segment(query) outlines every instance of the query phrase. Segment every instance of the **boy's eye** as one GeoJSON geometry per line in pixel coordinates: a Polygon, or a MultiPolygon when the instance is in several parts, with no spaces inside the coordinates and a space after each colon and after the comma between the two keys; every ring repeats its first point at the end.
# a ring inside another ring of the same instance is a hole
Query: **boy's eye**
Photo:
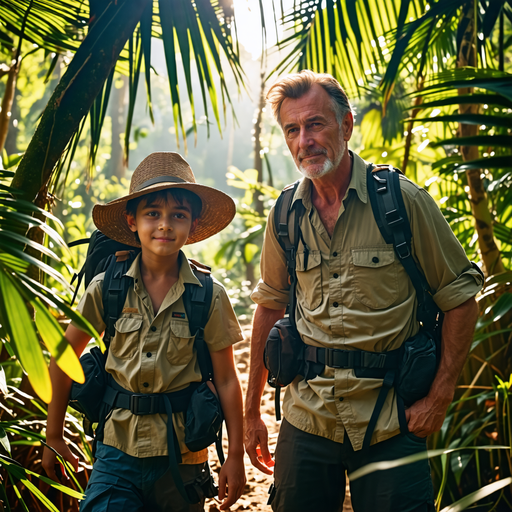
{"type": "Polygon", "coordinates": [[[158,212],[156,211],[151,211],[147,212],[147,215],[151,217],[155,217],[158,216],[158,212]]]}

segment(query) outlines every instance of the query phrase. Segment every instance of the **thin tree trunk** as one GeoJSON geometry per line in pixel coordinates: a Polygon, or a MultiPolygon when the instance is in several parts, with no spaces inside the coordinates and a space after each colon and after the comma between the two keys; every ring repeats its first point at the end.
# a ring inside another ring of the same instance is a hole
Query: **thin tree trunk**
{"type": "MultiPolygon", "coordinates": [[[[410,155],[410,151],[412,142],[412,132],[414,124],[414,119],[418,114],[421,110],[418,108],[414,108],[411,113],[411,120],[408,124],[407,128],[407,132],[405,144],[405,148],[404,157],[402,165],[402,171],[406,176],[406,172],[410,155]]],[[[418,79],[417,92],[421,91],[423,89],[424,79],[422,75],[418,79]]],[[[414,102],[414,107],[418,107],[423,102],[423,96],[417,96],[414,102]]]]}
{"type": "MultiPolygon", "coordinates": [[[[473,216],[475,220],[475,227],[478,237],[479,247],[486,275],[491,275],[505,271],[501,258],[501,253],[496,243],[493,231],[493,218],[489,209],[488,199],[481,176],[481,169],[469,169],[466,173],[469,189],[469,195],[473,216]]],[[[461,23],[468,22],[459,49],[457,67],[463,67],[468,66],[477,67],[477,55],[474,18],[474,4],[472,0],[466,4],[462,14],[461,23]]],[[[477,146],[461,146],[460,151],[465,162],[479,158],[479,151],[477,146]]],[[[478,136],[479,127],[474,125],[459,123],[459,137],[478,136]]],[[[459,113],[478,113],[478,105],[459,104],[459,113]]],[[[473,94],[473,88],[463,88],[458,90],[459,95],[473,94]]]]}
{"type": "Polygon", "coordinates": [[[11,109],[13,104],[16,87],[16,83],[20,67],[19,58],[17,63],[15,58],[8,73],[6,86],[1,106],[0,117],[0,153],[3,151],[9,128],[9,124],[11,120],[11,109]]]}
{"type": "Polygon", "coordinates": [[[13,187],[23,190],[25,199],[33,201],[40,205],[47,205],[47,190],[55,166],[83,117],[87,115],[94,100],[100,91],[128,38],[133,32],[149,0],[118,0],[110,2],[98,19],[76,53],[66,72],[54,92],[44,112],[38,127],[20,164],[12,183],[13,187]]]}
{"type": "Polygon", "coordinates": [[[121,136],[124,136],[126,118],[125,114],[126,106],[126,95],[128,88],[128,78],[121,75],[122,85],[120,89],[114,88],[112,92],[111,103],[112,134],[111,141],[111,158],[109,162],[109,171],[110,176],[115,176],[119,178],[125,177],[126,167],[126,159],[125,161],[123,146],[121,142],[121,136]]]}

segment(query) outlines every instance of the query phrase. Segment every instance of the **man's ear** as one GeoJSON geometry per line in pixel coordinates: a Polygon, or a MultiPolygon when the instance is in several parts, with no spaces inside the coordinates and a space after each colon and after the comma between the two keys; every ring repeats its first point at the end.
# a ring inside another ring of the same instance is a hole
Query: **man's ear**
{"type": "Polygon", "coordinates": [[[135,233],[136,231],[137,233],[136,221],[135,217],[132,214],[125,212],[124,215],[130,230],[135,233]]]}
{"type": "Polygon", "coordinates": [[[354,122],[354,118],[352,113],[348,112],[345,116],[342,123],[343,137],[344,141],[349,141],[351,138],[353,130],[354,122]]]}
{"type": "Polygon", "coordinates": [[[192,235],[197,227],[199,219],[197,218],[192,222],[191,227],[189,233],[189,238],[192,235]]]}

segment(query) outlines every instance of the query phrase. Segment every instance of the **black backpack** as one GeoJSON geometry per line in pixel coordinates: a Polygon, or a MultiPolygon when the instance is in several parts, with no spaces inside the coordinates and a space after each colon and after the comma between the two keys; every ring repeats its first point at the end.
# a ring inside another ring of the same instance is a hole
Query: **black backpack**
{"type": "Polygon", "coordinates": [[[350,350],[327,349],[305,345],[296,331],[295,322],[296,294],[296,250],[301,239],[300,220],[305,210],[302,201],[292,201],[300,181],[286,187],[278,198],[274,211],[274,220],[279,243],[285,252],[290,283],[288,310],[288,318],[278,322],[271,331],[265,349],[265,366],[269,370],[268,383],[275,388],[276,417],[280,419],[280,388],[290,384],[296,375],[301,375],[308,380],[320,374],[326,365],[336,368],[354,368],[357,376],[383,379],[383,384],[368,426],[362,448],[368,448],[376,424],[389,390],[394,386],[397,391],[399,403],[399,417],[402,429],[406,431],[404,405],[408,406],[426,395],[435,376],[440,355],[440,343],[443,314],[433,300],[433,294],[425,277],[413,259],[411,246],[412,234],[400,187],[399,178],[400,171],[390,166],[377,166],[367,165],[367,184],[370,201],[375,220],[386,243],[392,244],[415,289],[418,303],[417,318],[422,327],[419,333],[405,342],[400,349],[382,353],[350,350]],[[285,356],[285,350],[294,357],[285,356]]]}
{"type": "MultiPolygon", "coordinates": [[[[153,394],[132,393],[118,385],[105,370],[105,365],[110,341],[115,334],[115,323],[120,316],[129,290],[134,280],[126,274],[141,249],[114,241],[99,231],[95,231],[89,239],[83,239],[70,243],[69,247],[89,243],[86,260],[80,272],[75,275],[71,283],[77,282],[73,303],[82,280],[86,288],[95,276],[105,271],[102,297],[104,312],[105,331],[103,339],[107,349],[104,353],[96,346],[80,358],[86,379],[84,384],[72,383],[69,405],[83,414],[85,432],[94,438],[93,453],[97,442],[102,440],[105,422],[113,408],[125,408],[137,415],[158,413],[170,415],[174,412],[186,412],[186,431],[185,442],[191,451],[199,451],[215,442],[220,463],[223,464],[222,433],[223,416],[219,401],[206,384],[213,379],[213,368],[209,351],[204,338],[204,331],[213,296],[213,281],[210,268],[189,258],[190,266],[201,285],[186,283],[183,301],[191,332],[195,337],[194,345],[202,378],[201,383],[192,383],[186,388],[177,392],[153,394]],[[98,424],[94,432],[92,428],[94,423],[98,424]]],[[[195,504],[206,491],[210,494],[215,490],[210,486],[209,473],[191,486],[184,486],[176,464],[182,461],[174,429],[168,429],[168,448],[172,475],[179,491],[188,502],[195,504]]]]}

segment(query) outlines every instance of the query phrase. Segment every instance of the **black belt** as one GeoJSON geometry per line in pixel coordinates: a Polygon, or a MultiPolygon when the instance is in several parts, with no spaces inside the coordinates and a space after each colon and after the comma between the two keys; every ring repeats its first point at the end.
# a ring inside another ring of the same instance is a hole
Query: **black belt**
{"type": "Polygon", "coordinates": [[[350,369],[357,368],[370,368],[387,370],[388,369],[396,369],[400,361],[400,350],[395,350],[387,352],[371,352],[359,350],[345,350],[316,347],[308,345],[305,351],[305,360],[311,362],[324,364],[329,367],[350,369]]]}
{"type": "Polygon", "coordinates": [[[135,415],[167,414],[166,403],[168,398],[170,401],[173,412],[182,412],[186,411],[192,394],[200,383],[193,383],[183,390],[167,393],[142,394],[130,392],[112,380],[111,384],[107,385],[103,401],[109,405],[111,409],[117,408],[128,409],[135,415]]]}

